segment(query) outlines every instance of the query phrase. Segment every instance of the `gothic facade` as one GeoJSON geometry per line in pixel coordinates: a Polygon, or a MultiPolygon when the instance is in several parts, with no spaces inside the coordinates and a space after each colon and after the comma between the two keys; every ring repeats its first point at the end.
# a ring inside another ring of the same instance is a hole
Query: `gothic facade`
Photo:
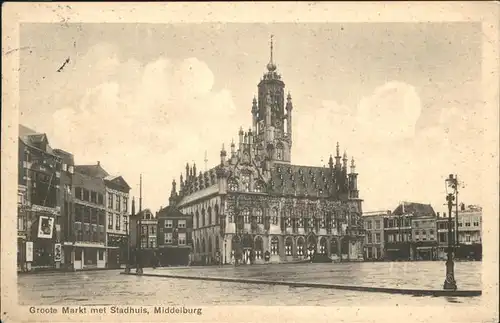
{"type": "Polygon", "coordinates": [[[222,146],[219,165],[205,172],[197,173],[196,165],[186,165],[185,177],[181,174],[178,192],[175,180],[172,184],[170,203],[193,218],[193,261],[206,264],[213,263],[218,259],[226,264],[238,258],[242,263],[259,262],[286,262],[303,261],[314,255],[322,255],[331,259],[352,260],[362,260],[364,235],[362,218],[362,201],[359,197],[354,159],[349,166],[346,153],[341,157],[338,142],[335,157],[330,156],[328,167],[299,166],[291,164],[292,138],[292,117],[293,107],[291,95],[285,95],[285,85],[273,61],[271,44],[271,58],[266,71],[258,86],[258,95],[252,102],[252,126],[247,132],[240,128],[238,147],[232,142],[229,153],[222,146]]]}

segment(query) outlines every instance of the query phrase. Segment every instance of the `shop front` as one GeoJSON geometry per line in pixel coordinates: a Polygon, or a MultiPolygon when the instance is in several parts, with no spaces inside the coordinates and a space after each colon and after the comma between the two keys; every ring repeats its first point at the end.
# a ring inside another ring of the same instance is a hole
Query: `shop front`
{"type": "Polygon", "coordinates": [[[191,248],[187,247],[167,247],[161,248],[157,252],[161,267],[162,266],[186,266],[190,263],[189,255],[190,257],[191,248]]]}
{"type": "Polygon", "coordinates": [[[385,256],[384,259],[388,261],[407,261],[411,260],[412,253],[411,248],[409,243],[386,243],[384,252],[385,256]]]}
{"type": "Polygon", "coordinates": [[[65,253],[70,257],[71,261],[71,266],[74,270],[78,270],[98,268],[106,268],[106,248],[102,245],[96,245],[81,243],[69,243],[66,245],[64,245],[65,249],[65,253]]]}

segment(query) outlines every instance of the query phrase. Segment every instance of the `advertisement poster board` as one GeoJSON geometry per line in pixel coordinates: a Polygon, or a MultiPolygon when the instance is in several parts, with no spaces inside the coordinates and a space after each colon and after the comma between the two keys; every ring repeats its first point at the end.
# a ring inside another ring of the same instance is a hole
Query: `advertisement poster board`
{"type": "Polygon", "coordinates": [[[53,235],[54,219],[53,217],[44,216],[40,216],[39,218],[38,237],[38,238],[51,239],[53,235]]]}
{"type": "Polygon", "coordinates": [[[26,244],[26,262],[32,262],[33,260],[33,242],[29,241],[27,241],[26,244]]]}
{"type": "Polygon", "coordinates": [[[61,260],[61,253],[62,255],[61,249],[61,245],[60,243],[56,243],[54,247],[54,261],[56,262],[60,262],[61,260]]]}

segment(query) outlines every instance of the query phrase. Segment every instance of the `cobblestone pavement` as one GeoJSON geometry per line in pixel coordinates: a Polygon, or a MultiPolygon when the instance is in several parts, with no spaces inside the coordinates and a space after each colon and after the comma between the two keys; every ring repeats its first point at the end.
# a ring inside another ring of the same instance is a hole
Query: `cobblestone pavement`
{"type": "MultiPolygon", "coordinates": [[[[350,306],[441,306],[451,303],[461,306],[480,305],[481,297],[468,298],[420,297],[387,294],[311,288],[295,288],[284,286],[275,286],[208,281],[189,280],[154,277],[120,275],[120,270],[105,271],[24,275],[18,276],[18,291],[20,304],[25,305],[189,305],[297,305],[350,306]]],[[[371,286],[441,289],[444,278],[445,270],[443,262],[416,262],[412,263],[357,263],[323,264],[261,265],[235,267],[229,266],[223,267],[159,268],[155,269],[147,268],[143,272],[161,272],[183,275],[197,275],[235,277],[247,277],[257,279],[318,282],[371,286]]],[[[456,278],[460,289],[481,289],[481,262],[465,262],[456,264],[456,278]]]]}

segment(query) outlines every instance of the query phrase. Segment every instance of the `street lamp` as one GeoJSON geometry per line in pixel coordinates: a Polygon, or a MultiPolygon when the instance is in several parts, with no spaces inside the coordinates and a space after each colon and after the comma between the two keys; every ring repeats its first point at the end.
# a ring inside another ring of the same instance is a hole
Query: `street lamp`
{"type": "Polygon", "coordinates": [[[126,264],[125,273],[130,273],[130,240],[128,226],[129,223],[126,218],[124,222],[126,228],[127,242],[127,262],[126,264]]]}
{"type": "Polygon", "coordinates": [[[452,250],[452,242],[453,238],[452,227],[452,218],[451,216],[452,212],[453,202],[455,198],[455,192],[457,184],[456,178],[454,178],[453,174],[450,174],[448,178],[445,180],[446,184],[446,188],[448,207],[448,245],[446,267],[446,276],[443,289],[448,290],[457,290],[457,285],[454,276],[454,266],[452,250]]]}
{"type": "Polygon", "coordinates": [[[224,260],[224,264],[227,264],[226,251],[227,253],[227,239],[224,239],[224,255],[223,253],[224,260]]]}

